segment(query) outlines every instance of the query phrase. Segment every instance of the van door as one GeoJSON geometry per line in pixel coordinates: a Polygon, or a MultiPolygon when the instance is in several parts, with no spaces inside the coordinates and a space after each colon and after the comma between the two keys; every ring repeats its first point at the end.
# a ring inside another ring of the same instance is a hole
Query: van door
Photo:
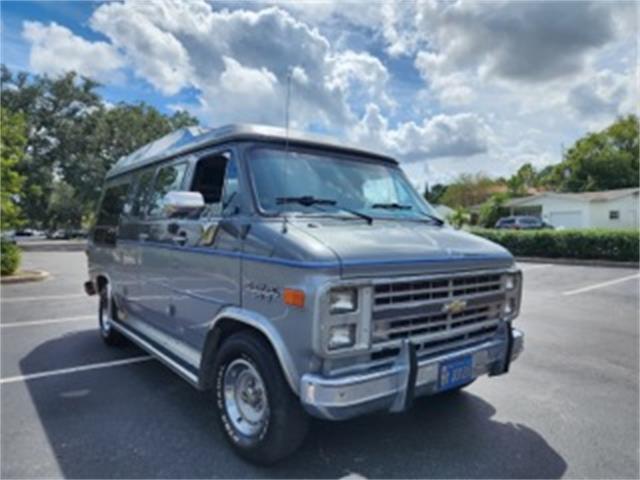
{"type": "Polygon", "coordinates": [[[165,195],[170,191],[181,190],[187,169],[189,164],[184,158],[159,167],[154,177],[153,186],[150,190],[144,219],[138,230],[140,257],[136,302],[139,308],[139,315],[148,324],[154,327],[156,331],[145,329],[143,333],[158,343],[164,344],[167,336],[173,337],[178,334],[172,304],[172,293],[175,289],[175,274],[174,267],[177,262],[176,239],[169,226],[173,221],[165,215],[163,200],[165,195]]]}
{"type": "Polygon", "coordinates": [[[146,238],[145,214],[147,209],[150,193],[153,186],[155,168],[148,168],[139,172],[135,177],[135,184],[130,201],[130,205],[125,210],[119,233],[119,244],[123,252],[123,258],[122,271],[126,281],[121,287],[119,292],[122,298],[121,307],[126,315],[130,313],[136,316],[141,316],[142,312],[140,303],[141,291],[141,284],[142,250],[140,246],[140,240],[146,238]]]}
{"type": "Polygon", "coordinates": [[[176,290],[173,303],[178,328],[186,344],[200,351],[209,324],[223,306],[240,304],[240,274],[242,242],[240,231],[235,225],[238,219],[239,191],[238,165],[230,151],[209,154],[198,159],[194,171],[191,187],[191,191],[199,191],[203,196],[206,206],[197,218],[175,218],[170,228],[180,237],[184,238],[184,243],[177,248],[182,251],[173,273],[173,285],[176,290]]]}

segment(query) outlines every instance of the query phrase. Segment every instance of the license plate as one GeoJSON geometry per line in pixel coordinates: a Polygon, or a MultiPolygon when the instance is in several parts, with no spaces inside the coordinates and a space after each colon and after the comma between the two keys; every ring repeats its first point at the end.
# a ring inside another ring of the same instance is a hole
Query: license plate
{"type": "Polygon", "coordinates": [[[473,374],[472,355],[465,355],[467,356],[460,357],[444,362],[440,364],[439,379],[439,389],[440,391],[451,389],[468,382],[473,379],[473,374]]]}

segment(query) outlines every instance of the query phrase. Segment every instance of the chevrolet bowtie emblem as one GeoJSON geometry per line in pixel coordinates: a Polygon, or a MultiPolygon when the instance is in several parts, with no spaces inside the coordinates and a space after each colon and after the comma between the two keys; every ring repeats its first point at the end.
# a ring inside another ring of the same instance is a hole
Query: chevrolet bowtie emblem
{"type": "Polygon", "coordinates": [[[450,313],[454,314],[462,312],[466,308],[467,304],[466,300],[457,299],[450,303],[443,305],[442,310],[443,313],[450,313]]]}

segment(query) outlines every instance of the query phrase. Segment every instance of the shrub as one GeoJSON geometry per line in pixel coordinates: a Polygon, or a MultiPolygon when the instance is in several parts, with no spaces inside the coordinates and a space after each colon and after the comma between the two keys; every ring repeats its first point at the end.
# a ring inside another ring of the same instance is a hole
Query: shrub
{"type": "Polygon", "coordinates": [[[18,269],[21,259],[21,253],[19,248],[14,244],[9,243],[5,241],[0,241],[0,275],[11,275],[18,269]]]}
{"type": "Polygon", "coordinates": [[[635,229],[621,230],[593,229],[541,230],[513,230],[473,229],[472,233],[484,237],[505,247],[513,254],[517,256],[588,259],[596,259],[639,262],[640,230],[635,229]]]}

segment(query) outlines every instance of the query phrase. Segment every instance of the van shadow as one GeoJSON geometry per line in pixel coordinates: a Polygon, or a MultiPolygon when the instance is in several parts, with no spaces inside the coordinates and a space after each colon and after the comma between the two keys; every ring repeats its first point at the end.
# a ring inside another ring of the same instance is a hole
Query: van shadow
{"type": "MultiPolygon", "coordinates": [[[[313,421],[309,435],[300,450],[291,457],[272,467],[257,467],[246,463],[233,454],[216,425],[212,401],[208,393],[197,391],[156,361],[27,381],[28,390],[62,475],[69,478],[223,478],[236,477],[269,478],[338,478],[351,474],[371,478],[445,478],[461,477],[484,478],[560,478],[567,468],[565,461],[537,432],[521,424],[499,422],[492,418],[496,412],[493,406],[474,394],[464,393],[419,399],[410,411],[402,414],[376,414],[344,422],[313,421]]],[[[22,373],[40,372],[43,360],[62,351],[70,351],[77,342],[93,342],[85,332],[65,335],[41,344],[20,361],[22,373]]],[[[123,357],[117,349],[110,354],[113,359],[123,357]]],[[[138,355],[136,347],[126,347],[129,354],[138,355]]],[[[6,465],[4,474],[18,470],[6,465]]]]}

